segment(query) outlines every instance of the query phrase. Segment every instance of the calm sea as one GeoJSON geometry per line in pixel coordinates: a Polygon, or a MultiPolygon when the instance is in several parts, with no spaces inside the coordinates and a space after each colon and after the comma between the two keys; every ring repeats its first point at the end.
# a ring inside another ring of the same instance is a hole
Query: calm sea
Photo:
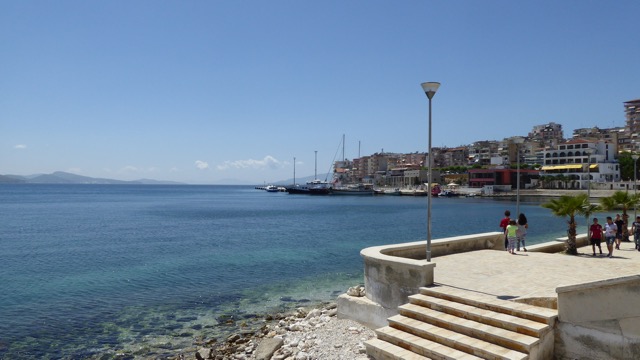
{"type": "MultiPolygon", "coordinates": [[[[363,267],[359,251],[366,247],[391,243],[425,240],[426,236],[426,198],[387,196],[358,197],[289,195],[285,193],[270,193],[242,186],[32,185],[0,185],[0,358],[82,359],[105,353],[140,355],[169,353],[191,345],[195,339],[221,336],[257,319],[256,315],[335,299],[349,287],[363,283],[363,267]]],[[[514,199],[435,198],[432,207],[433,238],[497,230],[504,209],[515,211],[514,199]]],[[[566,234],[566,219],[555,218],[534,199],[521,200],[521,210],[530,218],[529,243],[535,243],[566,234]]]]}

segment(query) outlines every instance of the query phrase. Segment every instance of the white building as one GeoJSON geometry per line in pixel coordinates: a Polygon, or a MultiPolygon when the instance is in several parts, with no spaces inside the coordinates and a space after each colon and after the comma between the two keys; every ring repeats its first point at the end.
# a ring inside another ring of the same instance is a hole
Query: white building
{"type": "Polygon", "coordinates": [[[592,141],[580,139],[576,139],[561,144],[554,150],[547,150],[543,152],[544,163],[542,168],[541,176],[563,176],[563,180],[558,181],[557,187],[573,189],[588,189],[590,181],[598,183],[620,181],[620,168],[617,158],[617,144],[601,140],[592,141]]]}

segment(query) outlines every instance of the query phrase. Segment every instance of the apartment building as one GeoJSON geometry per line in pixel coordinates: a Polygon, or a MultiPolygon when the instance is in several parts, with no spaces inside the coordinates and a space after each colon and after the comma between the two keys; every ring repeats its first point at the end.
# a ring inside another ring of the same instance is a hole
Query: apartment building
{"type": "Polygon", "coordinates": [[[627,101],[623,103],[625,112],[626,128],[629,141],[624,145],[629,145],[624,147],[625,150],[633,152],[638,152],[640,149],[640,99],[633,100],[627,101]]]}
{"type": "Polygon", "coordinates": [[[470,161],[470,165],[476,165],[487,166],[491,165],[491,159],[499,155],[498,151],[499,147],[499,142],[494,140],[487,140],[483,141],[479,141],[475,142],[468,147],[468,157],[470,161]]]}
{"type": "Polygon", "coordinates": [[[467,166],[469,163],[469,151],[467,147],[461,147],[449,148],[445,148],[441,149],[442,167],[463,166],[467,166]]]}
{"type": "Polygon", "coordinates": [[[564,141],[563,129],[561,124],[551,122],[546,124],[534,126],[532,130],[528,135],[529,141],[537,142],[541,148],[551,148],[555,147],[560,143],[564,141]]]}

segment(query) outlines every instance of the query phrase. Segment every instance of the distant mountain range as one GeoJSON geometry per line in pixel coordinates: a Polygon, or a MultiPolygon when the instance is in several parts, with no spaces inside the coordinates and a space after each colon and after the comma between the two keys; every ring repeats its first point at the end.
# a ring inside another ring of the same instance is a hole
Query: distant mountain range
{"type": "MultiPolygon", "coordinates": [[[[156,185],[187,185],[185,183],[170,181],[161,181],[149,179],[141,179],[133,181],[126,181],[102,178],[96,178],[78,175],[66,172],[59,171],[49,174],[37,174],[24,176],[18,175],[0,175],[0,184],[133,184],[156,185]]],[[[302,184],[315,179],[315,176],[297,177],[295,183],[302,184]]],[[[276,185],[288,185],[293,184],[293,179],[288,179],[270,183],[276,185]]],[[[239,180],[233,180],[229,179],[225,181],[219,181],[216,183],[225,184],[240,184],[239,180]]],[[[324,177],[318,176],[319,179],[324,180],[324,177]]]]}
{"type": "Polygon", "coordinates": [[[124,181],[111,179],[87,177],[65,172],[58,171],[50,174],[41,174],[25,176],[13,175],[0,175],[0,184],[5,183],[20,184],[18,183],[35,184],[136,184],[161,185],[184,184],[184,183],[168,181],[160,181],[147,179],[143,179],[132,181],[124,181]]]}

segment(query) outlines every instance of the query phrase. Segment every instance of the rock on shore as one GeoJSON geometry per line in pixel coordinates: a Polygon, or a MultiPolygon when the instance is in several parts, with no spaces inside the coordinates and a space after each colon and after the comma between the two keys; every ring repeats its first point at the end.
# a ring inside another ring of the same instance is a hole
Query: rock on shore
{"type": "Polygon", "coordinates": [[[335,304],[330,304],[321,308],[308,309],[298,308],[294,313],[266,325],[257,333],[250,335],[235,334],[229,337],[226,342],[215,347],[203,347],[198,350],[195,355],[181,355],[181,359],[234,360],[328,360],[349,359],[360,360],[369,359],[364,345],[364,341],[376,337],[373,331],[351,320],[341,319],[336,318],[337,309],[335,304]]]}

